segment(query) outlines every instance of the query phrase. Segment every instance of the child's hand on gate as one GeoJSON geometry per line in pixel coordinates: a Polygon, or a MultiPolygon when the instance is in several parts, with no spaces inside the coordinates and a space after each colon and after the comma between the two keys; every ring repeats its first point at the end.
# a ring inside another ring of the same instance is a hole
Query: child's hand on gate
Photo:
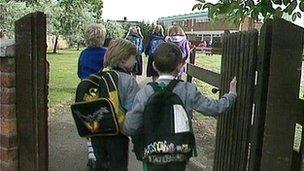
{"type": "Polygon", "coordinates": [[[230,92],[232,92],[236,94],[236,87],[237,81],[235,76],[230,83],[230,92]]]}

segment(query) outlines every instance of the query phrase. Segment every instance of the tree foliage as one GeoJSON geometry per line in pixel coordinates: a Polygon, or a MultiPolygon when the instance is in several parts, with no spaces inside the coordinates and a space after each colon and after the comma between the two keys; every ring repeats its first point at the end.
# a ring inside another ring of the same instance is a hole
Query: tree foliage
{"type": "Polygon", "coordinates": [[[103,23],[106,29],[106,38],[123,38],[126,32],[126,31],[121,24],[115,22],[111,22],[110,21],[103,23]]]}
{"type": "Polygon", "coordinates": [[[201,10],[208,9],[208,14],[211,19],[223,19],[236,24],[240,24],[244,19],[245,17],[249,17],[257,22],[259,19],[264,19],[276,17],[281,17],[285,14],[292,15],[292,21],[302,17],[300,11],[304,12],[304,0],[245,0],[221,0],[217,3],[206,3],[205,0],[195,0],[199,2],[193,6],[193,10],[197,9],[201,10]]]}
{"type": "Polygon", "coordinates": [[[32,9],[31,8],[27,6],[25,2],[19,2],[3,0],[0,0],[0,29],[3,34],[8,37],[11,38],[14,36],[14,22],[20,18],[21,17],[32,11],[32,9]]]}

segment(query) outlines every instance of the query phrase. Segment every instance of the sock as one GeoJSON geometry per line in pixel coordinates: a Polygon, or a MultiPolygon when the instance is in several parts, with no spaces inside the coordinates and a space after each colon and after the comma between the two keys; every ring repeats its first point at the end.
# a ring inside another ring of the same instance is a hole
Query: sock
{"type": "Polygon", "coordinates": [[[88,154],[88,158],[91,159],[96,160],[96,158],[94,154],[93,148],[90,139],[88,142],[87,140],[88,154]]]}

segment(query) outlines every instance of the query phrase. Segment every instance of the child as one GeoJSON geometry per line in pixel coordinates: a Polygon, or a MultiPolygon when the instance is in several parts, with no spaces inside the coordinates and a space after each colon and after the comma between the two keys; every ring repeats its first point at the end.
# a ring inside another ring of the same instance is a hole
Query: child
{"type": "Polygon", "coordinates": [[[165,42],[164,35],[164,30],[162,26],[160,25],[156,25],[154,29],[153,33],[148,43],[147,47],[145,51],[145,54],[149,56],[148,60],[147,69],[147,77],[151,77],[152,75],[152,81],[155,82],[158,77],[158,75],[157,71],[155,71],[152,65],[152,64],[154,60],[155,51],[157,47],[160,44],[164,42],[165,42]]]}
{"type": "MultiPolygon", "coordinates": [[[[133,103],[133,100],[136,94],[139,90],[139,87],[136,81],[130,74],[134,66],[135,62],[136,49],[135,45],[131,42],[124,39],[112,39],[109,45],[108,50],[106,54],[105,67],[114,70],[118,73],[118,89],[120,100],[122,106],[126,111],[130,110],[133,103]]],[[[96,158],[96,170],[115,170],[128,171],[128,145],[129,141],[128,137],[122,134],[114,136],[97,136],[91,138],[92,144],[96,158]]]]}
{"type": "Polygon", "coordinates": [[[107,50],[106,48],[102,47],[104,43],[105,39],[106,30],[102,24],[93,24],[89,26],[88,27],[85,32],[85,36],[86,42],[88,47],[81,52],[78,62],[78,72],[77,72],[79,79],[83,79],[89,76],[90,74],[97,73],[98,71],[103,69],[103,66],[104,56],[107,50]]]}
{"type": "MultiPolygon", "coordinates": [[[[92,24],[87,27],[87,28],[85,32],[85,36],[86,42],[88,47],[84,50],[81,53],[78,62],[78,73],[77,71],[78,76],[81,80],[86,78],[91,74],[97,73],[98,71],[103,69],[103,66],[104,56],[107,50],[106,48],[102,47],[104,43],[106,32],[105,27],[101,24],[92,24]]],[[[91,143],[92,142],[88,139],[87,145],[88,149],[89,156],[88,157],[89,159],[87,165],[91,169],[95,167],[95,163],[96,159],[94,155],[93,150],[91,143]]]]}
{"type": "Polygon", "coordinates": [[[139,27],[130,27],[129,32],[127,34],[126,39],[130,41],[134,44],[136,45],[137,49],[136,59],[136,63],[132,71],[132,75],[136,78],[136,75],[142,75],[142,54],[144,51],[144,45],[142,41],[143,37],[142,35],[139,27]]]}
{"type": "MultiPolygon", "coordinates": [[[[178,45],[182,52],[183,61],[185,62],[188,58],[190,55],[190,47],[189,42],[186,37],[186,35],[183,29],[179,26],[174,25],[174,26],[169,27],[168,32],[168,36],[165,37],[166,42],[171,42],[177,45],[178,45]]],[[[181,79],[185,71],[185,67],[184,66],[180,69],[182,70],[179,72],[178,78],[181,79]]]]}
{"type": "MultiPolygon", "coordinates": [[[[218,115],[224,112],[230,108],[235,102],[237,96],[236,91],[236,79],[234,78],[230,83],[230,92],[224,95],[218,100],[213,100],[201,94],[197,89],[196,85],[191,83],[179,81],[173,88],[172,92],[176,94],[180,99],[184,106],[188,114],[191,114],[193,110],[195,110],[204,114],[213,116],[218,115]]],[[[177,76],[181,67],[183,66],[183,60],[182,53],[177,45],[170,43],[163,43],[157,48],[153,65],[160,75],[157,81],[158,85],[162,84],[167,85],[172,82],[177,76]]],[[[124,127],[123,132],[126,135],[137,135],[141,133],[147,125],[143,125],[144,116],[143,115],[146,109],[146,106],[152,97],[156,96],[151,96],[154,92],[154,88],[148,84],[141,89],[136,95],[132,109],[127,113],[124,127]]],[[[151,171],[158,170],[156,171],[165,170],[184,171],[188,160],[177,162],[170,162],[166,164],[160,165],[145,161],[144,165],[146,164],[148,170],[151,171]]],[[[170,125],[168,123],[168,128],[170,125]]]]}

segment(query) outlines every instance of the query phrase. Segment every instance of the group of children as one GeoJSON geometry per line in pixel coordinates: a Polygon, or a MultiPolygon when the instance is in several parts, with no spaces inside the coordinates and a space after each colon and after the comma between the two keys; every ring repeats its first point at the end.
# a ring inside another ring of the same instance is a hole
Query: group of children
{"type": "MultiPolygon", "coordinates": [[[[92,159],[97,158],[93,170],[128,171],[128,156],[129,136],[134,137],[137,135],[142,135],[144,128],[144,113],[147,104],[155,92],[155,90],[149,83],[140,89],[133,74],[141,74],[142,70],[142,59],[141,55],[144,51],[144,46],[142,42],[143,38],[138,27],[132,27],[126,39],[114,39],[110,41],[108,48],[103,47],[105,28],[101,25],[94,24],[88,27],[86,34],[86,39],[89,47],[82,52],[79,59],[78,72],[79,79],[84,79],[88,75],[101,70],[105,67],[118,73],[118,89],[121,106],[126,110],[125,121],[120,134],[113,136],[100,136],[92,137],[91,141],[94,153],[92,159]]],[[[147,76],[151,76],[154,82],[165,87],[174,80],[178,80],[184,70],[184,65],[189,55],[189,44],[184,33],[181,28],[177,26],[173,26],[169,29],[167,37],[164,37],[164,29],[159,24],[155,28],[145,51],[148,56],[147,76]]],[[[234,78],[230,83],[230,91],[224,95],[218,100],[211,99],[201,94],[195,84],[179,81],[172,87],[172,92],[176,94],[182,102],[186,112],[192,116],[193,109],[206,115],[217,115],[223,113],[230,108],[235,102],[237,96],[236,91],[236,79],[234,78]]],[[[148,160],[143,160],[143,166],[144,170],[155,171],[167,170],[184,171],[189,158],[183,160],[168,162],[164,164],[155,163],[148,160]]],[[[139,147],[139,151],[143,152],[143,148],[139,147]]],[[[131,140],[136,144],[136,138],[131,140]]]]}

